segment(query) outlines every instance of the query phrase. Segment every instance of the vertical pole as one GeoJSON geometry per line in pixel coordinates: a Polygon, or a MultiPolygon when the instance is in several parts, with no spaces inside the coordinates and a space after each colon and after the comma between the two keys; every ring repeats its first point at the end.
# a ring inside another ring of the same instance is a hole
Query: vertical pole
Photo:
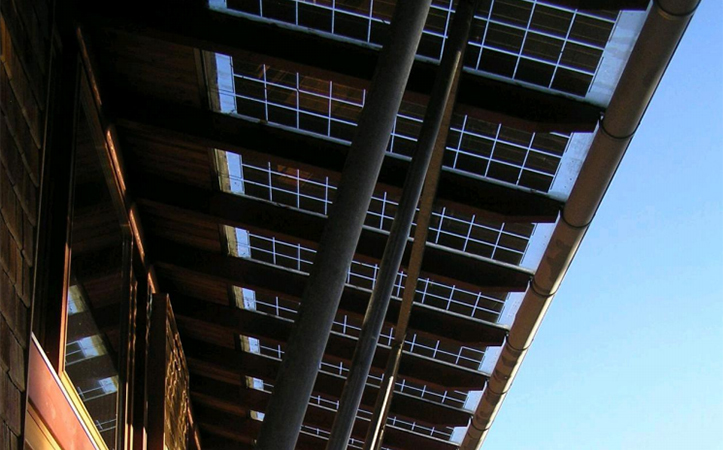
{"type": "MultiPolygon", "coordinates": [[[[473,18],[480,0],[460,0],[452,24],[451,30],[440,65],[440,72],[435,82],[433,94],[428,107],[417,151],[428,153],[425,170],[415,189],[416,193],[414,208],[422,194],[416,229],[404,289],[402,305],[394,333],[394,339],[382,382],[365,440],[364,450],[376,450],[381,448],[386,420],[390,406],[402,354],[427,238],[428,230],[448,133],[455,101],[457,88],[463,65],[463,59],[473,18]]],[[[404,236],[409,236],[411,220],[404,236]]],[[[390,299],[387,295],[384,313],[390,299]]],[[[403,207],[400,202],[399,211],[403,207]]]]}
{"type": "Polygon", "coordinates": [[[347,446],[383,325],[394,285],[408,240],[414,216],[437,140],[453,87],[454,81],[462,65],[462,58],[475,8],[471,1],[462,1],[454,18],[451,35],[447,43],[426,111],[416,150],[405,181],[401,197],[381,262],[379,272],[365,317],[337,412],[326,450],[344,450],[347,446]]]}
{"type": "Polygon", "coordinates": [[[391,24],[390,40],[383,50],[376,68],[369,93],[345,165],[336,198],[331,210],[302,299],[300,311],[288,343],[256,445],[256,450],[290,450],[294,449],[340,299],[348,271],[359,237],[393,126],[432,0],[400,0],[397,4],[391,24]]]}

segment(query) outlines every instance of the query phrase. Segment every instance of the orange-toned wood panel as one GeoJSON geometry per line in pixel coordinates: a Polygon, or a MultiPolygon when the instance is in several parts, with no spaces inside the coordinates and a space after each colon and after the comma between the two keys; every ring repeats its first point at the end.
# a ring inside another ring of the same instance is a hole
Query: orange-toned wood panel
{"type": "MultiPolygon", "coordinates": [[[[131,176],[154,176],[164,180],[180,181],[200,187],[212,188],[218,177],[212,165],[208,148],[192,143],[180,143],[176,141],[169,142],[168,139],[142,131],[131,131],[120,126],[121,146],[126,164],[131,176]]],[[[132,183],[129,188],[133,188],[132,183]]]]}
{"type": "Polygon", "coordinates": [[[60,382],[41,350],[36,340],[33,338],[30,346],[29,365],[28,392],[29,402],[62,448],[78,450],[95,450],[93,443],[70,403],[60,382]]]}
{"type": "Polygon", "coordinates": [[[93,34],[90,40],[91,48],[99,62],[101,86],[113,90],[131,91],[143,95],[162,99],[179,101],[185,104],[199,106],[201,99],[198,82],[195,56],[192,48],[167,43],[122,32],[106,31],[93,34]]]}
{"type": "Polygon", "coordinates": [[[161,236],[172,241],[189,245],[206,250],[225,253],[227,251],[220,238],[219,225],[209,221],[200,214],[194,213],[163,205],[140,205],[139,209],[147,237],[161,236]]]}

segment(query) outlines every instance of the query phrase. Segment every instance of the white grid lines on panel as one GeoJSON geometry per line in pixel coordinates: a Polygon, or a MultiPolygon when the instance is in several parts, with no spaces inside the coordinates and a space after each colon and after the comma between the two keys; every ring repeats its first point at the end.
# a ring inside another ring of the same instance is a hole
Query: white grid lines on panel
{"type": "MultiPolygon", "coordinates": [[[[310,174],[294,168],[274,166],[270,163],[264,164],[254,164],[247,161],[240,161],[243,176],[221,173],[220,177],[226,177],[232,182],[242,183],[244,195],[287,205],[311,212],[326,214],[337,189],[326,176],[317,180],[310,174]]],[[[430,229],[433,242],[443,246],[518,265],[523,257],[530,235],[512,231],[505,223],[489,223],[474,215],[451,214],[443,207],[433,213],[430,229]],[[516,244],[514,247],[502,243],[499,235],[503,235],[516,244]]],[[[386,192],[373,195],[365,224],[374,228],[390,231],[398,203],[386,192]]]]}
{"type": "MultiPolygon", "coordinates": [[[[473,27],[481,31],[479,40],[470,40],[470,46],[475,48],[476,54],[465,64],[470,68],[517,80],[529,82],[544,88],[584,96],[596,73],[607,41],[602,39],[589,39],[569,33],[576,21],[585,20],[609,31],[615,26],[617,20],[606,15],[566,8],[535,0],[524,0],[517,3],[517,17],[509,17],[497,12],[513,5],[507,0],[489,0],[481,5],[480,10],[474,20],[473,27]],[[496,27],[500,32],[510,34],[523,33],[522,44],[514,52],[487,40],[489,26],[496,27]],[[518,76],[517,69],[521,61],[530,61],[544,66],[550,74],[549,80],[537,80],[518,76]],[[560,69],[580,75],[586,85],[580,87],[569,88],[554,83],[560,69]],[[513,69],[509,73],[503,68],[489,66],[485,50],[510,56],[513,69]],[[551,30],[535,23],[537,9],[543,10],[539,15],[554,17],[560,22],[551,30]],[[549,47],[548,54],[541,55],[525,45],[528,35],[541,44],[549,47]],[[561,58],[564,51],[569,53],[568,58],[561,58]],[[568,43],[574,44],[574,49],[568,48],[568,43]]],[[[265,1],[274,8],[263,8],[264,1],[259,0],[258,5],[243,6],[236,13],[257,17],[273,22],[281,22],[297,26],[303,29],[312,29],[337,35],[341,37],[380,46],[386,38],[393,5],[389,2],[376,2],[382,6],[377,7],[373,1],[355,8],[333,1],[289,0],[265,1]]],[[[433,2],[418,52],[422,56],[439,61],[448,36],[453,7],[450,0],[441,0],[433,2]]]]}
{"type": "MultiPolygon", "coordinates": [[[[223,92],[224,98],[232,94],[236,100],[236,107],[233,112],[272,123],[351,143],[363,105],[366,92],[310,77],[302,77],[296,72],[292,73],[270,68],[262,64],[259,69],[252,67],[234,75],[237,82],[234,92],[223,92]],[[293,85],[282,83],[287,78],[293,78],[293,85]],[[274,75],[269,81],[269,71],[273,71],[274,75]]],[[[555,153],[535,145],[537,134],[531,132],[526,146],[501,137],[499,133],[501,126],[491,124],[463,115],[455,115],[450,132],[450,142],[445,149],[453,156],[445,159],[444,165],[462,172],[539,190],[544,192],[548,190],[554,180],[564,148],[555,153]],[[495,156],[494,151],[499,143],[511,148],[517,148],[526,153],[534,152],[538,160],[545,160],[544,166],[527,164],[527,157],[516,161],[495,156]],[[508,166],[519,175],[508,175],[505,169],[490,172],[489,167],[492,162],[497,166],[508,166]],[[489,134],[475,131],[497,127],[497,133],[489,134]],[[490,146],[493,152],[487,153],[485,149],[490,146]],[[530,177],[522,177],[523,171],[530,177]]],[[[413,154],[418,134],[423,122],[424,108],[404,101],[394,124],[388,150],[392,153],[408,158],[413,154]]],[[[554,133],[565,145],[570,136],[554,133]]]]}
{"type": "MultiPolygon", "coordinates": [[[[470,291],[423,277],[419,282],[416,291],[415,302],[454,312],[467,315],[471,317],[478,317],[482,314],[490,321],[496,320],[504,302],[503,300],[477,292],[470,291]],[[479,305],[483,298],[487,306],[479,305]]],[[[316,251],[296,243],[292,243],[281,240],[273,236],[265,236],[255,233],[248,233],[248,248],[238,249],[231,253],[235,256],[248,254],[247,258],[309,273],[316,251]]],[[[347,278],[347,284],[371,291],[374,286],[379,268],[378,264],[371,264],[352,260],[347,278]]],[[[406,274],[401,270],[395,279],[395,287],[398,293],[403,287],[406,274]]],[[[278,316],[282,316],[277,298],[273,313],[278,316]]],[[[258,309],[264,303],[257,298],[256,303],[258,309]]],[[[344,325],[345,330],[348,325],[344,325]]]]}

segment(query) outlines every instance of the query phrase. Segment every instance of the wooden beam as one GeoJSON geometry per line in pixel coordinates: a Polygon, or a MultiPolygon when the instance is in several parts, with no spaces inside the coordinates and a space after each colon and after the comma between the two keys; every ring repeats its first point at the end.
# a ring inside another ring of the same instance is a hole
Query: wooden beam
{"type": "MultiPolygon", "coordinates": [[[[156,259],[163,266],[194,272],[228,284],[243,287],[274,296],[280,296],[286,299],[299,301],[306,281],[307,275],[300,272],[250,260],[200,250],[160,240],[155,241],[154,249],[156,259]]],[[[429,336],[444,336],[453,341],[478,345],[497,345],[506,337],[507,329],[499,324],[483,321],[421,304],[415,303],[410,323],[411,328],[429,336]]],[[[367,290],[346,285],[342,297],[340,310],[356,316],[363,316],[371,293],[367,290]]],[[[399,310],[399,299],[394,298],[387,314],[387,322],[395,323],[399,310]]]]}
{"type": "MultiPolygon", "coordinates": [[[[245,375],[273,383],[277,374],[280,363],[278,359],[210,344],[186,337],[182,338],[185,352],[187,356],[192,377],[200,376],[240,387],[245,386],[245,375]]],[[[392,414],[428,424],[440,423],[451,426],[463,426],[468,423],[469,411],[447,405],[443,405],[401,392],[395,391],[391,407],[392,414]]],[[[321,370],[318,375],[313,392],[326,398],[339,399],[346,378],[321,370]]],[[[367,383],[363,396],[361,405],[369,410],[373,407],[379,388],[367,383]]]]}
{"type": "MultiPolygon", "coordinates": [[[[404,352],[400,365],[399,373],[401,377],[411,382],[437,388],[441,390],[478,390],[483,388],[489,376],[481,372],[435,359],[408,352],[404,352]]],[[[187,337],[205,339],[220,345],[233,341],[233,336],[243,333],[239,326],[224,326],[207,321],[179,314],[179,327],[183,332],[183,337],[187,337]],[[206,335],[215,337],[213,339],[205,338],[206,335]],[[225,335],[229,339],[219,340],[225,335]]],[[[356,339],[335,332],[331,332],[324,356],[325,361],[335,365],[339,364],[350,365],[356,342],[356,339]]],[[[389,353],[390,347],[379,344],[375,355],[370,373],[378,377],[382,376],[389,353]]],[[[266,340],[277,344],[281,344],[283,350],[286,341],[280,338],[282,333],[288,333],[291,324],[279,319],[276,324],[284,322],[283,326],[275,325],[283,331],[277,335],[270,333],[263,333],[272,336],[266,340]]]]}
{"type": "Polygon", "coordinates": [[[253,444],[243,443],[237,441],[232,438],[218,435],[213,433],[213,429],[210,430],[201,426],[200,428],[202,435],[203,450],[254,450],[253,444]]]}
{"type": "MultiPolygon", "coordinates": [[[[83,2],[84,27],[110,29],[212,52],[227,54],[240,60],[272,65],[283,69],[361,89],[368,87],[379,56],[379,48],[343,39],[327,33],[310,32],[298,27],[283,26],[201,8],[192,11],[176,8],[150,8],[145,4],[142,14],[132,7],[114,8],[112,14],[92,2],[83,2]]],[[[460,92],[456,110],[482,120],[532,131],[589,132],[595,129],[602,109],[580,100],[525,87],[513,83],[485,77],[477,73],[464,72],[460,82],[460,92]]],[[[437,69],[436,63],[418,59],[415,63],[407,85],[407,98],[419,104],[427,103],[437,69]]]]}
{"type": "MultiPolygon", "coordinates": [[[[152,240],[150,248],[153,249],[158,261],[186,268],[218,278],[225,279],[231,284],[252,288],[262,291],[278,293],[293,298],[300,298],[308,276],[302,272],[241,258],[237,258],[213,252],[205,251],[164,240],[161,236],[152,240]],[[291,283],[287,286],[279,286],[278,279],[284,279],[291,283]]],[[[479,272],[473,292],[522,292],[526,290],[530,275],[512,266],[499,265],[500,270],[492,274],[479,272]]],[[[464,264],[472,265],[473,261],[463,260],[464,264]]],[[[460,267],[460,272],[467,269],[460,267]]],[[[495,266],[484,264],[483,266],[495,266]]]]}
{"type": "Polygon", "coordinates": [[[610,11],[623,10],[645,11],[651,1],[647,0],[555,0],[550,3],[565,7],[576,8],[584,10],[606,10],[610,11]]]}
{"type": "MultiPolygon", "coordinates": [[[[279,317],[261,312],[252,311],[197,299],[181,295],[173,292],[173,304],[180,321],[184,321],[188,323],[207,322],[209,326],[222,328],[235,333],[257,338],[270,340],[280,343],[284,342],[288,339],[293,323],[291,319],[279,317]]],[[[447,339],[442,335],[432,335],[428,333],[417,333],[429,336],[432,339],[439,340],[443,343],[449,343],[459,345],[464,344],[447,339]]],[[[501,333],[494,341],[476,345],[480,347],[485,346],[498,346],[502,344],[504,337],[501,333]]],[[[347,357],[350,350],[340,350],[340,356],[347,357]]],[[[444,313],[439,314],[439,320],[445,321],[444,313]]],[[[349,344],[344,340],[345,344],[340,344],[336,347],[349,344]]],[[[484,328],[480,334],[484,334],[484,328]]]]}
{"type": "MultiPolygon", "coordinates": [[[[203,439],[204,449],[244,450],[251,448],[262,423],[247,417],[238,417],[218,411],[208,407],[203,406],[197,409],[200,410],[200,426],[203,432],[213,435],[215,439],[203,439]]],[[[326,443],[325,439],[302,432],[299,436],[295,450],[323,450],[326,443]]]]}
{"type": "Polygon", "coordinates": [[[232,415],[220,410],[200,405],[196,403],[194,410],[196,414],[196,418],[202,430],[216,434],[243,444],[252,445],[257,435],[260,428],[261,422],[248,417],[240,417],[232,415]]]}
{"type": "MultiPolygon", "coordinates": [[[[140,181],[133,184],[138,201],[149,206],[172,206],[163,210],[163,214],[182,222],[192,215],[210,223],[234,226],[262,235],[270,235],[315,249],[326,224],[325,216],[253,198],[221,192],[214,192],[170,182],[145,183],[140,181]]],[[[427,243],[422,268],[422,277],[474,292],[481,290],[524,290],[533,274],[531,271],[490,259],[465,253],[434,244],[427,243]]],[[[365,227],[359,240],[355,259],[372,264],[380,262],[389,233],[369,227],[365,227]]],[[[406,268],[411,247],[410,239],[402,263],[402,268],[406,268]]]]}
{"type": "MultiPolygon", "coordinates": [[[[149,135],[161,139],[167,144],[176,142],[181,146],[193,141],[203,147],[218,148],[243,155],[245,159],[265,164],[269,161],[291,167],[297,167],[315,174],[329,176],[331,180],[338,180],[349,148],[346,144],[301,134],[223,114],[177,104],[169,104],[158,101],[151,102],[127,94],[115,97],[110,103],[115,110],[116,122],[126,132],[133,132],[140,137],[149,135]]],[[[539,222],[550,223],[556,220],[563,203],[548,196],[525,188],[511,186],[449,169],[442,169],[436,203],[452,210],[504,222],[539,222]]],[[[399,196],[410,161],[389,154],[385,159],[378,180],[378,188],[399,196]]]]}
{"type": "MultiPolygon", "coordinates": [[[[250,419],[219,408],[219,403],[212,405],[203,404],[198,408],[201,425],[209,431],[227,435],[227,437],[245,444],[247,439],[253,440],[258,432],[261,422],[250,419]]],[[[429,450],[453,450],[458,447],[454,443],[412,432],[401,428],[389,425],[386,429],[384,446],[397,450],[408,450],[416,448],[423,448],[429,450]]],[[[328,431],[332,423],[335,411],[321,406],[309,404],[303,423],[308,426],[328,431]]],[[[325,449],[326,440],[317,438],[312,439],[302,434],[299,438],[301,442],[297,443],[296,449],[325,449]]],[[[368,420],[357,419],[352,433],[353,437],[363,440],[368,426],[368,420]]]]}
{"type": "MultiPolygon", "coordinates": [[[[494,346],[503,341],[507,331],[505,327],[495,324],[419,303],[415,303],[413,308],[410,326],[412,332],[426,337],[472,347],[485,345],[494,346]]],[[[371,292],[347,285],[343,294],[339,310],[339,315],[347,315],[362,321],[371,292]]],[[[163,276],[165,269],[159,267],[160,284],[176,298],[183,297],[184,289],[163,276]]],[[[398,316],[401,300],[393,296],[386,318],[387,325],[393,326],[398,316]]],[[[189,273],[186,271],[181,271],[180,276],[189,273]]]]}
{"type": "MultiPolygon", "coordinates": [[[[271,393],[265,391],[252,389],[244,386],[239,386],[212,379],[199,373],[194,373],[191,382],[191,395],[194,401],[236,415],[248,415],[250,411],[257,411],[264,412],[271,393]]],[[[393,416],[411,422],[415,422],[429,427],[458,426],[465,426],[471,416],[471,412],[428,401],[402,393],[396,393],[392,401],[393,416]]],[[[368,398],[373,402],[372,391],[376,391],[373,386],[367,384],[368,398]]],[[[318,426],[324,428],[331,427],[331,423],[318,426]]],[[[362,409],[371,406],[362,404],[362,409]]]]}

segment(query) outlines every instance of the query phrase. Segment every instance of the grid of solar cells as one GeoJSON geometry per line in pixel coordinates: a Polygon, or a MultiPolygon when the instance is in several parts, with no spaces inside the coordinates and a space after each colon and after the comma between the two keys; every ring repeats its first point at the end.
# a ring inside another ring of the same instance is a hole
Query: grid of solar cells
{"type": "Polygon", "coordinates": [[[465,57],[466,66],[482,71],[547,88],[580,96],[586,95],[598,69],[605,47],[616,23],[617,14],[612,12],[589,12],[564,8],[536,1],[493,0],[478,10],[478,17],[475,21],[469,47],[465,57]]]}
{"type": "MultiPolygon", "coordinates": [[[[351,142],[366,95],[365,91],[261,65],[247,65],[236,63],[233,68],[233,92],[219,92],[219,96],[232,95],[236,113],[325,137],[351,142]]],[[[568,142],[569,135],[528,133],[485,122],[463,115],[454,115],[444,162],[448,168],[543,191],[549,190],[568,142]]],[[[534,227],[530,224],[489,223],[474,216],[461,215],[440,207],[434,214],[429,239],[433,243],[519,265],[534,227]]],[[[319,177],[296,168],[276,165],[268,161],[244,161],[241,165],[241,176],[235,179],[228,174],[220,174],[230,182],[242,183],[244,194],[327,215],[337,189],[327,177],[319,177]]],[[[491,321],[496,320],[506,298],[505,294],[490,297],[465,291],[424,278],[417,287],[417,302],[491,321]],[[485,305],[494,304],[491,312],[485,305]]],[[[298,244],[279,241],[275,237],[255,235],[247,251],[272,264],[308,271],[314,251],[298,244]]],[[[446,348],[437,341],[411,334],[404,350],[478,370],[484,350],[465,347],[446,348]]],[[[419,105],[405,102],[400,109],[388,151],[402,157],[412,156],[425,109],[419,105]]],[[[402,379],[396,387],[403,392],[437,402],[462,407],[467,399],[467,392],[437,390],[402,379]]],[[[396,198],[385,191],[373,197],[366,222],[369,226],[389,231],[397,206],[396,198]]],[[[294,319],[299,302],[285,301],[277,297],[265,299],[257,293],[256,307],[259,311],[294,319]]],[[[372,288],[379,265],[354,262],[347,280],[348,284],[372,288]]],[[[431,429],[390,416],[389,424],[438,438],[450,439],[453,428],[431,429]]],[[[339,315],[332,330],[351,336],[359,335],[360,323],[357,317],[339,315]]],[[[284,354],[281,345],[260,340],[260,353],[279,358],[284,354]]],[[[322,370],[346,376],[349,369],[344,363],[324,360],[322,370]]],[[[379,341],[387,345],[391,342],[392,328],[386,326],[379,341]]],[[[336,409],[337,401],[318,397],[316,402],[336,409]]],[[[305,432],[325,436],[327,431],[305,426],[305,432]]],[[[401,287],[403,273],[397,278],[397,296],[401,287]]],[[[370,412],[360,411],[360,416],[370,412]]]]}
{"type": "MultiPolygon", "coordinates": [[[[467,396],[467,392],[457,391],[441,391],[430,388],[428,386],[412,383],[400,377],[395,386],[395,391],[405,393],[434,402],[460,408],[464,406],[467,396]]],[[[414,432],[442,439],[449,439],[453,431],[452,427],[428,427],[412,421],[407,420],[391,414],[387,420],[388,424],[414,432]]],[[[255,340],[258,345],[258,354],[272,358],[281,359],[283,355],[283,351],[280,345],[266,342],[262,340],[255,340]]],[[[350,368],[345,364],[322,360],[320,371],[332,374],[347,376],[350,368]]],[[[313,394],[310,399],[310,403],[336,410],[338,409],[339,401],[319,394],[313,394]]],[[[273,384],[265,381],[251,379],[251,384],[256,389],[262,390],[270,393],[273,392],[273,384]]],[[[382,378],[369,374],[368,383],[377,387],[381,384],[382,378]]],[[[360,407],[356,416],[369,419],[373,412],[360,407]]],[[[307,426],[311,430],[317,430],[327,438],[329,431],[307,426]]],[[[242,335],[241,339],[253,339],[242,335]]]]}
{"type": "MultiPolygon", "coordinates": [[[[511,264],[520,264],[534,228],[534,224],[516,223],[505,223],[488,220],[480,216],[460,213],[445,207],[435,207],[430,224],[430,234],[428,239],[430,243],[511,264]]],[[[238,186],[236,192],[242,191],[245,195],[291,206],[302,210],[327,215],[329,207],[335,198],[337,188],[327,176],[320,176],[292,167],[278,165],[269,161],[258,162],[240,157],[241,172],[237,175],[222,172],[218,175],[226,182],[221,184],[238,186]]],[[[390,231],[398,203],[397,197],[387,192],[378,192],[373,195],[365,222],[367,226],[386,231],[390,231]]]]}
{"type": "MultiPolygon", "coordinates": [[[[234,113],[351,143],[365,101],[366,91],[262,64],[249,63],[233,60],[233,92],[219,92],[218,95],[229,99],[235,107],[234,113]]],[[[528,132],[490,123],[462,114],[454,114],[447,143],[444,165],[462,172],[546,192],[550,189],[569,139],[565,134],[528,132]]],[[[423,121],[425,106],[403,100],[394,125],[387,152],[410,158],[414,152],[423,121]]]]}
{"type": "MultiPolygon", "coordinates": [[[[405,351],[475,370],[478,370],[485,353],[485,347],[479,348],[442,342],[436,339],[410,332],[405,342],[405,351]]],[[[296,319],[299,306],[297,302],[258,292],[253,293],[255,298],[253,310],[273,316],[292,320],[296,319]]],[[[345,314],[338,314],[332,326],[332,331],[348,336],[358,338],[361,331],[362,322],[360,318],[345,314]]],[[[394,327],[385,324],[379,337],[379,342],[384,345],[391,346],[394,333],[394,327]]],[[[237,292],[236,295],[239,299],[241,295],[237,292]]]]}
{"type": "MultiPolygon", "coordinates": [[[[474,292],[427,278],[420,278],[416,291],[415,302],[483,320],[494,322],[498,319],[506,294],[474,292]]],[[[240,249],[231,253],[237,256],[243,254],[256,260],[309,273],[313,260],[315,250],[301,245],[279,239],[271,235],[266,236],[237,229],[236,232],[245,232],[248,242],[240,245],[240,249]]],[[[353,261],[347,276],[346,284],[368,291],[372,291],[380,265],[353,261]]],[[[401,297],[406,273],[400,272],[395,283],[394,296],[401,297]]],[[[276,303],[270,305],[273,314],[280,315],[278,297],[276,303]]]]}
{"type": "MultiPolygon", "coordinates": [[[[437,391],[424,386],[411,383],[401,377],[394,387],[398,391],[413,395],[438,403],[458,408],[463,408],[468,393],[460,391],[437,391]]],[[[393,415],[388,418],[388,423],[414,431],[444,439],[448,439],[454,429],[447,427],[427,427],[393,415]]],[[[246,351],[281,360],[284,352],[279,345],[240,335],[241,340],[247,344],[246,351]]],[[[346,376],[350,370],[344,364],[322,361],[320,370],[328,374],[346,376]]],[[[310,399],[310,403],[336,410],[339,406],[339,400],[319,394],[313,394],[310,399]]],[[[273,384],[253,377],[247,377],[247,385],[251,388],[271,393],[273,389],[273,384]]],[[[372,411],[360,407],[356,416],[369,419],[372,415],[372,411]]],[[[378,387],[383,379],[369,374],[368,383],[378,387]]]]}
{"type": "MultiPolygon", "coordinates": [[[[495,298],[469,292],[422,278],[417,289],[417,302],[435,306],[460,313],[495,321],[503,305],[505,294],[495,298]],[[481,300],[492,306],[491,310],[482,305],[481,300]]],[[[284,242],[273,236],[265,236],[240,230],[248,236],[230,252],[236,256],[243,255],[280,266],[299,270],[310,269],[314,251],[297,243],[284,242]]],[[[452,345],[413,333],[406,341],[405,350],[413,353],[477,370],[484,356],[484,349],[452,345]]],[[[467,399],[467,393],[460,391],[441,391],[400,378],[396,388],[401,392],[452,406],[463,407],[467,399]]],[[[275,296],[254,292],[254,310],[294,320],[298,310],[298,302],[285,300],[275,296]]],[[[391,425],[418,433],[448,440],[454,429],[449,427],[431,428],[392,415],[387,421],[391,425]]],[[[348,283],[366,285],[367,289],[371,289],[379,266],[352,262],[348,283]]],[[[361,319],[344,314],[337,317],[333,326],[334,331],[357,338],[361,328],[361,319]]],[[[282,345],[257,339],[257,347],[260,354],[280,359],[283,355],[282,345]]],[[[347,377],[349,368],[345,363],[326,358],[322,363],[322,370],[347,377]]],[[[390,345],[393,337],[393,327],[385,326],[380,337],[380,343],[390,345]]],[[[404,273],[400,273],[395,286],[397,296],[401,293],[404,273]]],[[[376,385],[381,384],[381,379],[370,374],[369,382],[376,385]]],[[[237,299],[245,297],[241,289],[236,287],[235,292],[237,299]]],[[[336,400],[318,398],[318,402],[327,404],[336,400]]],[[[318,433],[325,434],[326,430],[316,429],[318,433]]],[[[271,386],[264,383],[264,388],[270,390],[271,386]]]]}
{"type": "MultiPolygon", "coordinates": [[[[547,88],[580,96],[585,96],[597,71],[603,52],[617,20],[617,13],[600,11],[591,12],[565,8],[535,0],[482,0],[473,23],[465,65],[470,68],[547,88]]],[[[394,8],[395,1],[382,0],[228,0],[228,9],[270,20],[334,34],[346,38],[381,46],[388,38],[389,25],[394,8]]],[[[418,50],[419,55],[436,60],[440,59],[449,30],[453,8],[452,0],[434,0],[418,50]]]]}
{"type": "MultiPolygon", "coordinates": [[[[450,285],[424,278],[419,280],[415,294],[415,302],[479,319],[495,322],[502,309],[505,296],[501,294],[496,297],[478,292],[473,292],[450,285]]],[[[229,250],[233,256],[252,259],[294,269],[301,266],[300,259],[302,252],[312,258],[315,250],[303,247],[297,243],[290,243],[271,236],[265,236],[236,229],[237,234],[240,230],[246,236],[247,242],[239,245],[239,250],[229,250]]],[[[465,346],[450,346],[435,340],[412,334],[408,341],[409,351],[467,367],[477,369],[484,355],[484,350],[465,346]]],[[[295,319],[298,308],[298,302],[280,300],[278,296],[256,293],[256,310],[280,317],[295,319]]],[[[361,273],[359,268],[363,263],[352,261],[347,280],[347,285],[355,286],[370,295],[379,269],[378,264],[364,266],[373,267],[370,271],[361,273]]],[[[362,323],[353,317],[344,315],[339,322],[335,322],[336,330],[346,335],[357,337],[362,323]]],[[[393,336],[393,327],[386,326],[383,331],[379,342],[390,346],[393,336]]],[[[405,275],[400,271],[392,294],[397,298],[401,297],[405,275]]],[[[308,269],[312,264],[311,260],[307,260],[304,267],[308,269]]]]}
{"type": "MultiPolygon", "coordinates": [[[[395,415],[392,415],[387,418],[387,424],[391,426],[403,429],[441,439],[449,440],[454,430],[452,427],[429,427],[413,422],[407,421],[395,415]]],[[[317,395],[311,398],[310,403],[329,408],[338,411],[339,401],[329,400],[317,395]]],[[[314,434],[328,439],[331,432],[317,428],[303,425],[301,429],[305,429],[314,434]]],[[[347,448],[355,448],[362,449],[364,444],[364,440],[356,439],[352,437],[347,448]]],[[[372,416],[372,412],[360,407],[357,411],[357,417],[370,420],[372,416]]],[[[265,389],[272,389],[271,385],[265,386],[265,389]]],[[[385,450],[392,450],[386,447],[381,448],[385,450]]]]}
{"type": "MultiPolygon", "coordinates": [[[[498,317],[505,301],[506,294],[480,293],[475,293],[432,281],[428,278],[421,278],[416,289],[414,302],[421,304],[467,316],[477,319],[492,322],[498,317]]],[[[258,310],[274,315],[293,319],[297,306],[296,302],[275,297],[268,297],[259,308],[258,310]]],[[[396,285],[397,293],[393,293],[394,297],[399,298],[397,294],[401,288],[399,284],[396,285]]],[[[347,334],[348,330],[336,329],[338,331],[347,334]]],[[[339,322],[338,326],[343,327],[346,322],[339,322]]],[[[351,324],[351,318],[349,318],[349,324],[351,324]]]]}
{"type": "MultiPolygon", "coordinates": [[[[478,12],[466,61],[466,67],[584,97],[595,76],[603,51],[615,23],[616,14],[593,14],[565,9],[535,1],[488,0],[478,12]]],[[[237,63],[233,64],[233,90],[217,93],[234,99],[235,113],[345,142],[351,141],[367,92],[268,66],[237,63]]],[[[444,161],[448,168],[545,192],[550,190],[570,135],[528,133],[485,122],[463,115],[454,115],[444,161]]],[[[375,0],[228,0],[229,7],[275,20],[329,32],[376,44],[383,42],[395,1],[375,0]]],[[[441,208],[434,212],[429,242],[519,265],[534,227],[530,224],[491,224],[441,208]]],[[[326,215],[337,188],[327,179],[297,169],[259,161],[242,163],[242,177],[235,178],[224,172],[220,177],[244,185],[244,194],[326,215]]],[[[252,257],[276,265],[309,272],[315,250],[268,236],[252,235],[247,250],[252,257]]],[[[479,304],[481,298],[455,301],[456,288],[424,279],[418,284],[416,301],[453,311],[464,306],[470,316],[495,321],[500,311],[489,312],[479,304]]],[[[397,117],[388,151],[406,158],[413,153],[425,108],[405,101],[397,117]]],[[[451,17],[452,1],[437,0],[434,4],[418,54],[434,59],[440,58],[451,17]]],[[[405,350],[477,369],[485,352],[470,348],[472,356],[463,355],[463,347],[454,352],[414,336],[406,342],[405,350]]],[[[374,196],[365,224],[389,231],[397,206],[396,199],[385,191],[374,196]]],[[[397,388],[416,396],[461,408],[467,399],[467,392],[439,392],[401,380],[397,388]]],[[[298,303],[256,293],[256,310],[295,319],[298,303]]],[[[379,266],[354,261],[346,283],[371,289],[379,266]]],[[[435,430],[389,416],[388,424],[443,439],[451,438],[452,428],[435,430]]],[[[357,337],[360,327],[358,316],[338,315],[332,331],[357,337]]],[[[279,359],[283,354],[282,345],[259,340],[259,352],[279,359]]],[[[323,360],[322,370],[346,376],[349,369],[345,364],[323,360]]],[[[337,410],[338,401],[314,395],[310,402],[337,410]]],[[[328,437],[328,431],[304,425],[302,432],[328,437]]],[[[389,344],[394,330],[386,325],[379,342],[389,344]]],[[[494,302],[501,311],[506,295],[481,299],[494,302]]],[[[362,441],[351,439],[350,448],[362,448],[362,441]]],[[[398,296],[404,274],[399,273],[396,287],[398,296]]],[[[359,409],[359,417],[367,417],[371,412],[359,409]]],[[[262,382],[263,389],[270,391],[274,386],[262,382]]]]}
{"type": "MultiPolygon", "coordinates": [[[[395,416],[388,419],[388,423],[392,426],[398,426],[397,422],[408,425],[406,428],[416,432],[423,430],[431,436],[443,439],[449,439],[453,430],[450,428],[425,427],[421,425],[403,421],[395,416]]],[[[309,403],[333,410],[338,410],[339,402],[335,400],[330,400],[318,395],[312,395],[309,403]]],[[[247,385],[253,389],[259,390],[271,393],[273,389],[273,385],[254,378],[247,377],[247,385]]],[[[317,436],[328,439],[330,432],[322,429],[304,424],[300,432],[317,436]]],[[[348,448],[355,448],[362,449],[365,441],[351,437],[349,441],[348,448]]],[[[373,413],[361,407],[357,412],[357,417],[361,418],[370,419],[373,413]]],[[[263,420],[264,414],[257,411],[251,411],[251,418],[255,420],[263,420]]],[[[392,450],[392,449],[382,446],[381,450],[392,450]]]]}

